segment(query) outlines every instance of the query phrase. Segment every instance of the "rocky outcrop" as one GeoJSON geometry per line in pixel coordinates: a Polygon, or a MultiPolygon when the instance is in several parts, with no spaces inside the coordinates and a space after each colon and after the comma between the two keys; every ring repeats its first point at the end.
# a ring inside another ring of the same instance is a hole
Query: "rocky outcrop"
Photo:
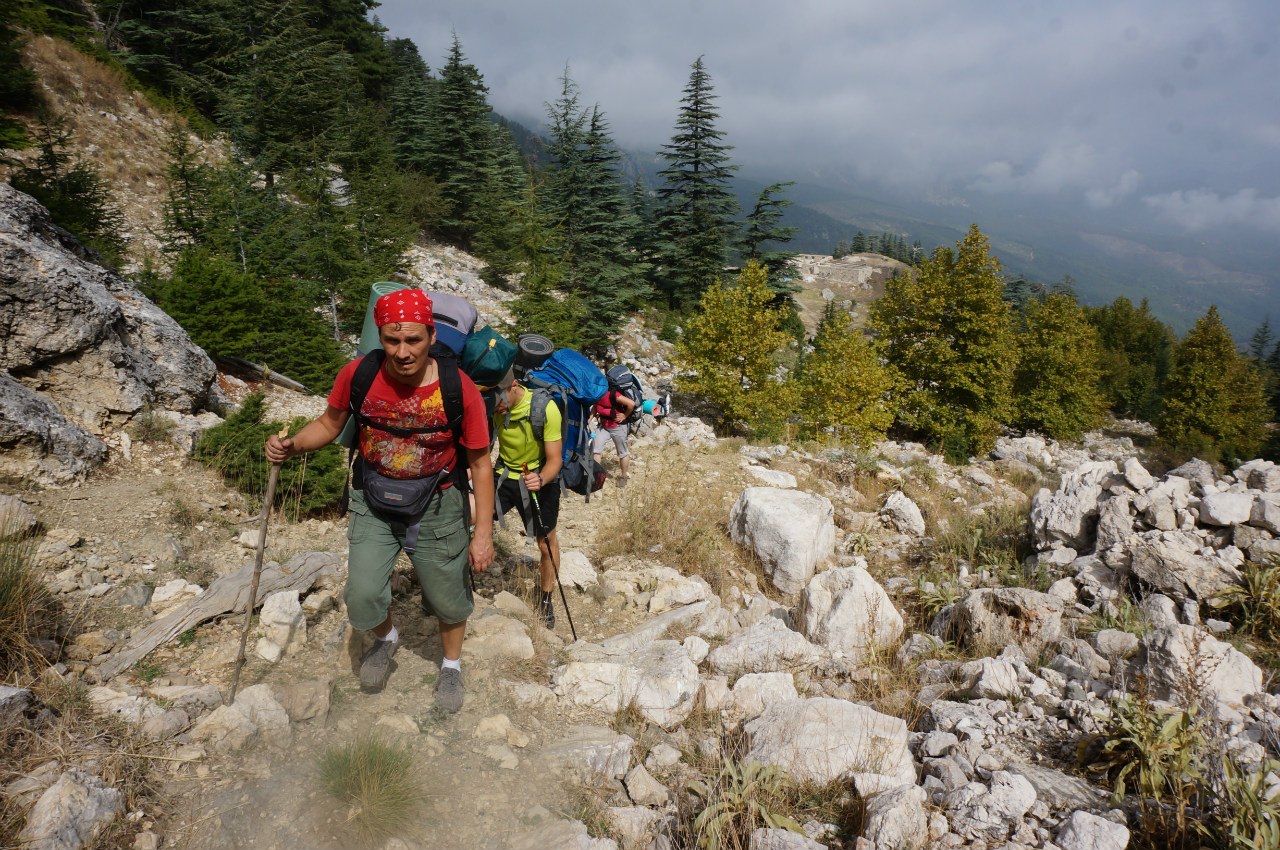
{"type": "Polygon", "coordinates": [[[53,485],[78,479],[106,457],[106,448],[99,439],[149,408],[192,413],[207,403],[216,368],[206,354],[191,342],[185,331],[122,277],[77,255],[72,238],[52,224],[47,212],[35,200],[5,184],[0,184],[0,368],[13,377],[0,376],[0,405],[4,412],[0,441],[0,472],[53,485]]]}

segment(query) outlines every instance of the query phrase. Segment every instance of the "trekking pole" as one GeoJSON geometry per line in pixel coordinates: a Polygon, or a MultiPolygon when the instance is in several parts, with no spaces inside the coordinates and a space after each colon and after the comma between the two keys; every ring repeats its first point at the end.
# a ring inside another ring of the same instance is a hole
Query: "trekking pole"
{"type": "MultiPolygon", "coordinates": [[[[540,508],[536,492],[530,491],[530,496],[534,510],[535,530],[538,536],[543,538],[548,556],[553,565],[553,570],[561,599],[574,641],[578,639],[563,587],[560,579],[558,563],[551,546],[551,541],[547,538],[543,524],[540,508]]],[[[529,466],[525,462],[522,469],[522,474],[527,475],[529,466]]]]}
{"type": "MultiPolygon", "coordinates": [[[[240,674],[246,659],[245,648],[253,611],[255,607],[263,562],[269,518],[272,508],[275,491],[281,469],[281,463],[272,463],[270,471],[264,501],[256,551],[254,570],[252,576],[249,595],[228,700],[228,704],[233,704],[237,690],[240,674]]],[[[277,436],[282,439],[288,436],[288,426],[282,428],[277,436]]]]}

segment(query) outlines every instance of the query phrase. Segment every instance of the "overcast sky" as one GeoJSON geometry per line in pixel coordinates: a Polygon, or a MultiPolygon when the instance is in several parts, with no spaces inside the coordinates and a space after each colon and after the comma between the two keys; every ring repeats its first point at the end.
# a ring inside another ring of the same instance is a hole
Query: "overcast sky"
{"type": "Polygon", "coordinates": [[[1275,0],[1061,0],[903,0],[873,3],[850,0],[456,0],[386,0],[376,12],[393,36],[413,38],[433,70],[442,64],[455,31],[467,57],[484,75],[495,109],[524,121],[542,114],[567,64],[585,103],[598,103],[623,148],[653,152],[669,138],[692,62],[701,54],[715,84],[721,123],[739,164],[768,167],[780,179],[806,179],[813,171],[842,172],[938,200],[1016,194],[1131,212],[1191,230],[1222,224],[1280,236],[1280,3],[1275,0]]]}

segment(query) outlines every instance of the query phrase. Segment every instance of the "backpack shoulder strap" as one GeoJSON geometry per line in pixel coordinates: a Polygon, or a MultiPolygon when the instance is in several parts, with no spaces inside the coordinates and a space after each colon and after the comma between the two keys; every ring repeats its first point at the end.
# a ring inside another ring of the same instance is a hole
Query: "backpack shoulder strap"
{"type": "Polygon", "coordinates": [[[546,421],[546,414],[547,406],[550,400],[550,391],[543,386],[532,390],[529,419],[534,436],[538,443],[542,443],[546,421]]]}
{"type": "Polygon", "coordinates": [[[361,423],[363,403],[385,359],[385,351],[381,348],[376,348],[363,356],[352,378],[349,396],[349,412],[357,418],[357,426],[361,423]]]}

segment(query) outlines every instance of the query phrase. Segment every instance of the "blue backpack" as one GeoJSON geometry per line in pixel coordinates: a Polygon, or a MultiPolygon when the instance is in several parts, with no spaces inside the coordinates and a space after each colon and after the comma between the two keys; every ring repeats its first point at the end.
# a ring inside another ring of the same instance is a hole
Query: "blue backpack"
{"type": "Polygon", "coordinates": [[[560,480],[567,489],[590,498],[590,493],[600,489],[604,481],[603,470],[595,470],[591,448],[589,421],[596,403],[609,389],[608,379],[591,361],[577,351],[562,348],[556,350],[538,367],[525,373],[522,382],[532,390],[530,421],[536,439],[542,443],[548,400],[555,400],[562,414],[565,430],[563,444],[560,480]]]}

